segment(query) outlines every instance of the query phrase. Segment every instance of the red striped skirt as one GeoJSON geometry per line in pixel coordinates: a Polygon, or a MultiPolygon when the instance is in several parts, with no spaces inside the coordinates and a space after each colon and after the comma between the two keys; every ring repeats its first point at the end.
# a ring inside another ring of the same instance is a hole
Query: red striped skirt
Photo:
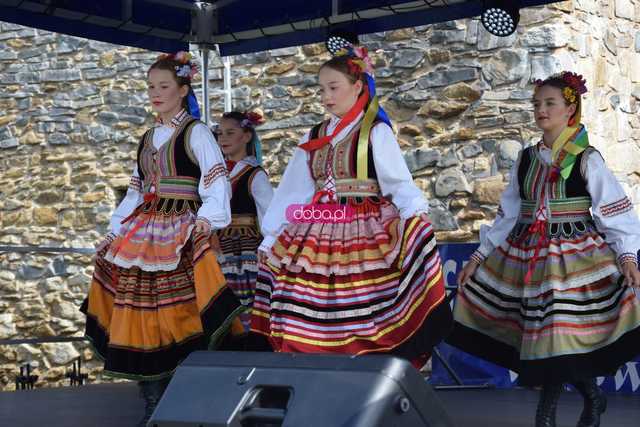
{"type": "Polygon", "coordinates": [[[424,358],[449,330],[451,322],[451,311],[445,299],[445,284],[432,225],[418,217],[402,219],[394,205],[385,202],[378,210],[358,214],[348,223],[291,224],[282,232],[264,264],[259,269],[251,323],[252,330],[268,337],[274,350],[287,352],[360,354],[378,352],[393,353],[412,360],[424,358]]]}

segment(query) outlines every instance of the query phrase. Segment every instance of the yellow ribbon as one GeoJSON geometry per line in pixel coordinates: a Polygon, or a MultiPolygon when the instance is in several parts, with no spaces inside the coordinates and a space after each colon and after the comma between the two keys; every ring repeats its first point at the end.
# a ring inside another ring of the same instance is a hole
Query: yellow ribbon
{"type": "Polygon", "coordinates": [[[358,140],[356,164],[357,178],[359,180],[364,180],[368,179],[368,153],[369,137],[371,130],[379,109],[378,97],[376,95],[371,101],[363,119],[358,140]]]}
{"type": "MultiPolygon", "coordinates": [[[[574,126],[567,126],[554,142],[552,146],[552,163],[554,163],[567,142],[570,141],[571,137],[577,132],[581,125],[581,109],[578,104],[576,111],[574,115],[574,126]]],[[[577,154],[576,152],[571,154],[577,154]]]]}

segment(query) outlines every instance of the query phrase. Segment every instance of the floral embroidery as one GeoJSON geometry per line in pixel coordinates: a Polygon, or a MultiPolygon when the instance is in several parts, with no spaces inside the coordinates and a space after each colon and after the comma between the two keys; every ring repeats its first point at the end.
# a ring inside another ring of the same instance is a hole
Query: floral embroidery
{"type": "Polygon", "coordinates": [[[203,179],[204,183],[204,188],[208,188],[218,177],[228,175],[225,166],[221,163],[214,165],[204,177],[203,179]]]}
{"type": "Polygon", "coordinates": [[[133,176],[130,178],[129,188],[139,192],[142,192],[142,183],[139,177],[133,176]]]}
{"type": "Polygon", "coordinates": [[[470,257],[471,260],[476,262],[477,264],[481,264],[484,262],[485,258],[479,251],[475,251],[470,257]]]}
{"type": "Polygon", "coordinates": [[[626,263],[630,262],[636,265],[637,265],[637,258],[635,254],[631,253],[622,253],[618,258],[618,265],[621,266],[626,263]]]}
{"type": "Polygon", "coordinates": [[[628,197],[625,197],[619,200],[609,204],[600,207],[600,213],[605,217],[611,217],[622,214],[631,210],[632,210],[632,204],[628,197]]]}

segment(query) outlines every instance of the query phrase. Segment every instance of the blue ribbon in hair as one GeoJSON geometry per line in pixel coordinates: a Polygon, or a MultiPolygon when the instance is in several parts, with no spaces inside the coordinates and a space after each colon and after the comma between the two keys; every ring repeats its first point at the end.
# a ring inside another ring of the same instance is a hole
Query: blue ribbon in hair
{"type": "Polygon", "coordinates": [[[195,94],[192,88],[190,88],[188,93],[187,98],[188,111],[191,116],[197,119],[201,119],[201,114],[197,99],[195,94]]]}

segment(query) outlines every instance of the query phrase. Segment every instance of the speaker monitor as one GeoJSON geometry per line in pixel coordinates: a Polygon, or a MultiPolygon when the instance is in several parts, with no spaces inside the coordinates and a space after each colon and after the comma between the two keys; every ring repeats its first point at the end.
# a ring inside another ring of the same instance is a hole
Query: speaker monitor
{"type": "Polygon", "coordinates": [[[209,427],[448,427],[453,425],[436,395],[417,370],[403,359],[382,355],[363,356],[236,352],[194,352],[180,365],[157,407],[148,425],[160,427],[196,426],[209,427]]]}

